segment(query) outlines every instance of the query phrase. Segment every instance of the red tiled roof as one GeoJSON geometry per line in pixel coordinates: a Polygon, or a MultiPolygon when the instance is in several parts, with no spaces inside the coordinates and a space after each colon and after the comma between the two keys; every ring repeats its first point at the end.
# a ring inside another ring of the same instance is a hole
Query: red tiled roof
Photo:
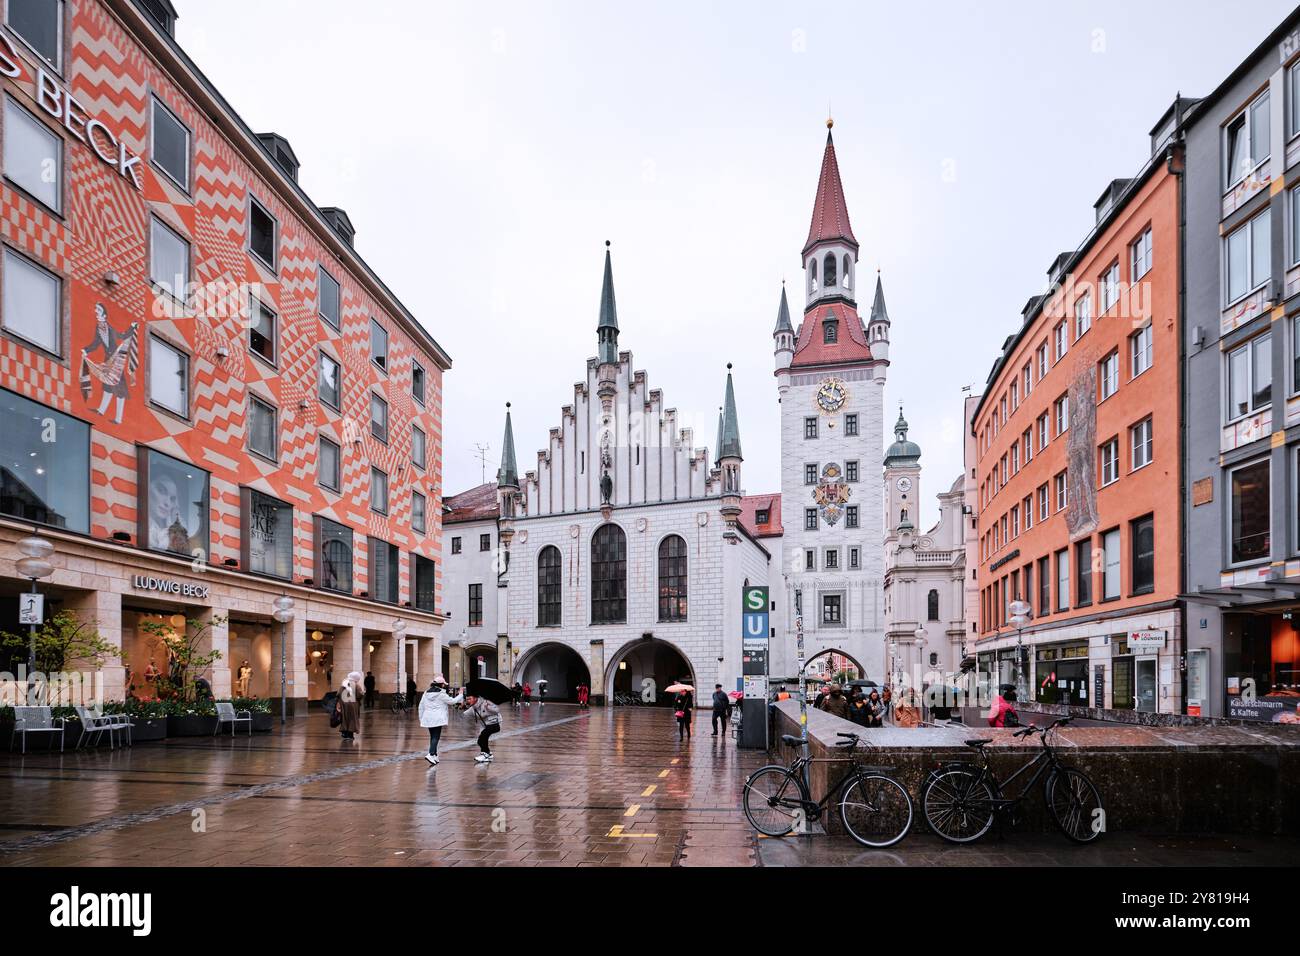
{"type": "Polygon", "coordinates": [[[812,307],[805,313],[791,366],[798,367],[871,360],[872,356],[861,321],[855,307],[844,302],[833,302],[812,307]],[[824,341],[823,323],[829,311],[839,322],[836,342],[828,343],[824,341]]]}
{"type": "Polygon", "coordinates": [[[444,511],[442,521],[443,525],[498,518],[499,504],[497,494],[497,485],[493,482],[488,482],[444,499],[444,511]]]}
{"type": "Polygon", "coordinates": [[[742,512],[738,520],[748,533],[755,538],[762,538],[782,536],[783,530],[781,512],[781,495],[777,494],[744,496],[741,501],[742,512]],[[767,510],[769,520],[761,525],[757,523],[757,512],[761,510],[767,510]]]}
{"type": "Polygon", "coordinates": [[[829,240],[843,240],[857,250],[858,244],[851,228],[832,137],[829,131],[819,180],[808,238],[803,251],[805,255],[818,242],[829,240]]]}

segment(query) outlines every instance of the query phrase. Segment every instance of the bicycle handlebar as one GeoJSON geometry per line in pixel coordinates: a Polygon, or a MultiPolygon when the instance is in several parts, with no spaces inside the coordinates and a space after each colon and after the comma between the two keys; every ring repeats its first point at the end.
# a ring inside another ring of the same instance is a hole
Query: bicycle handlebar
{"type": "Polygon", "coordinates": [[[1025,737],[1035,733],[1044,734],[1060,726],[1065,725],[1071,722],[1072,718],[1068,716],[1059,718],[1050,724],[1044,727],[1038,727],[1037,725],[1031,724],[1016,732],[1013,736],[1018,737],[1025,737]]]}

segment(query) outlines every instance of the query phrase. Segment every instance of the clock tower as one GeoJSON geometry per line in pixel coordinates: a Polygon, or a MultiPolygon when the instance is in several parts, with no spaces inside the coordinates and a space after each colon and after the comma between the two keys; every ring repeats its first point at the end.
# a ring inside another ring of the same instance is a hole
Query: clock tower
{"type": "Polygon", "coordinates": [[[784,286],[773,333],[775,369],[782,421],[782,582],[785,614],[777,609],[779,649],[774,646],[772,674],[795,675],[796,601],[800,602],[805,638],[805,660],[818,662],[815,673],[833,672],[824,657],[832,652],[852,659],[869,679],[882,680],[885,668],[883,599],[885,507],[883,475],[883,393],[888,366],[889,320],[878,274],[871,309],[865,320],[858,311],[858,243],[851,226],[829,120],[828,130],[808,236],[801,251],[805,298],[802,320],[795,328],[784,286]]]}
{"type": "Polygon", "coordinates": [[[904,532],[915,532],[919,514],[921,470],[919,460],[922,452],[917,444],[908,440],[908,425],[900,408],[899,415],[894,427],[895,441],[888,449],[884,462],[885,493],[888,501],[886,537],[893,537],[904,532]]]}

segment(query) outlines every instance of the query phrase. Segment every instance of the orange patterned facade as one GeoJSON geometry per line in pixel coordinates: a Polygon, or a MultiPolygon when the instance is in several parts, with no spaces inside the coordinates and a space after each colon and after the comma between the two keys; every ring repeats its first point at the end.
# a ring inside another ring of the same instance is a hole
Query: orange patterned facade
{"type": "MultiPolygon", "coordinates": [[[[451,359],[354,252],[346,216],[318,209],[296,184],[296,166],[287,166],[246,128],[155,19],[128,0],[66,0],[56,63],[6,21],[0,47],[7,116],[36,121],[58,137],[62,172],[56,191],[39,198],[21,186],[23,175],[6,168],[0,236],[6,253],[0,283],[32,272],[57,279],[58,321],[50,336],[35,342],[15,304],[0,319],[0,387],[90,425],[90,527],[58,549],[148,572],[219,584],[233,599],[212,611],[256,619],[257,601],[241,611],[233,594],[289,592],[300,608],[295,631],[356,630],[333,655],[349,667],[368,665],[372,635],[392,634],[399,607],[408,640],[437,639],[440,598],[413,594],[414,555],[433,563],[440,554],[442,376],[451,359]],[[140,484],[142,450],[151,449],[209,472],[208,534],[189,537],[189,562],[151,552],[140,484]],[[241,495],[248,488],[292,507],[292,574],[249,575],[241,495]],[[324,592],[316,518],[337,522],[352,531],[352,587],[324,592]],[[400,552],[397,601],[382,604],[368,593],[372,542],[395,546],[400,552]],[[154,140],[161,106],[188,131],[183,177],[171,176],[154,140]],[[179,238],[188,249],[188,283],[183,292],[158,281],[156,236],[179,238]],[[157,401],[151,380],[180,355],[185,361],[183,410],[157,401]],[[249,410],[273,410],[274,444],[253,452],[249,410]],[[269,262],[251,251],[255,207],[274,219],[269,262]],[[320,478],[322,439],[340,448],[337,491],[320,478]],[[341,371],[337,402],[325,400],[320,376],[330,362],[341,371]],[[387,477],[387,506],[375,507],[376,470],[387,477]],[[382,364],[372,346],[376,326],[388,337],[382,364]],[[412,460],[417,428],[425,443],[423,468],[412,460]],[[378,398],[388,408],[385,428],[371,417],[378,398]],[[411,515],[417,495],[423,497],[423,531],[411,515]],[[338,306],[324,288],[330,276],[339,283],[338,306]],[[412,376],[422,369],[423,402],[412,376]],[[109,333],[96,318],[102,306],[109,333]],[[97,555],[97,541],[113,549],[97,555]]],[[[54,601],[65,587],[68,607],[94,605],[107,635],[112,612],[57,560],[54,601]]],[[[391,685],[423,658],[436,670],[436,649],[401,647],[383,684],[391,685]]],[[[150,607],[124,585],[123,607],[150,607]]],[[[19,136],[10,118],[2,135],[19,136]]]]}

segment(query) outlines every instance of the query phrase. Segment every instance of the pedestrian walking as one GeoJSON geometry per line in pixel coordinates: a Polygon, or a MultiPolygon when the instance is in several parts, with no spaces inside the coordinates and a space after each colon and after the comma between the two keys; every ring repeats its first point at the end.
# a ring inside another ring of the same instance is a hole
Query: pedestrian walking
{"type": "Polygon", "coordinates": [[[467,714],[476,727],[481,728],[477,740],[480,752],[474,762],[482,764],[492,761],[493,757],[489,743],[490,736],[500,731],[500,713],[497,705],[486,699],[470,695],[464,698],[467,714]]]}
{"type": "Polygon", "coordinates": [[[693,705],[693,695],[688,691],[681,691],[676,694],[673,703],[675,716],[678,726],[679,740],[690,739],[693,705]]]}
{"type": "Polygon", "coordinates": [[[844,696],[839,683],[832,683],[829,687],[829,691],[820,708],[826,712],[846,720],[851,719],[851,711],[848,700],[844,696]]]}
{"type": "Polygon", "coordinates": [[[375,678],[372,672],[367,671],[364,680],[364,689],[365,705],[367,709],[371,709],[375,706],[376,690],[376,683],[375,678]]]}
{"type": "Polygon", "coordinates": [[[416,701],[418,690],[413,675],[408,674],[406,684],[406,697],[407,707],[413,711],[416,706],[416,701]]]}
{"type": "Polygon", "coordinates": [[[512,697],[511,699],[512,709],[518,709],[521,707],[523,694],[523,686],[519,681],[515,681],[512,687],[512,697]]]}
{"type": "Polygon", "coordinates": [[[874,688],[868,696],[866,704],[867,716],[867,721],[866,726],[871,727],[882,727],[885,710],[881,696],[874,688]]]}
{"type": "Polygon", "coordinates": [[[362,675],[358,672],[354,671],[349,673],[340,688],[336,704],[340,721],[339,728],[343,740],[351,741],[359,730],[360,722],[360,703],[363,691],[362,675]]]}
{"type": "Polygon", "coordinates": [[[577,690],[577,695],[579,708],[583,710],[588,709],[589,703],[589,687],[584,683],[579,683],[577,690]]]}
{"type": "Polygon", "coordinates": [[[712,698],[712,713],[711,718],[712,736],[719,736],[719,725],[721,725],[722,734],[725,736],[727,732],[731,706],[731,701],[727,694],[723,691],[722,684],[717,683],[712,698]]]}
{"type": "Polygon", "coordinates": [[[548,681],[544,678],[539,678],[538,683],[538,692],[540,705],[544,706],[547,690],[548,681]]]}
{"type": "Polygon", "coordinates": [[[449,723],[450,707],[464,702],[464,694],[459,694],[454,698],[448,694],[444,677],[439,673],[433,679],[427,691],[420,700],[418,714],[420,725],[429,731],[429,748],[426,759],[431,766],[436,766],[439,762],[438,748],[441,735],[445,726],[449,723]]]}
{"type": "Polygon", "coordinates": [[[531,706],[531,694],[532,688],[530,682],[525,681],[522,688],[523,692],[523,702],[525,706],[531,706]]]}
{"type": "Polygon", "coordinates": [[[1018,693],[1014,687],[1007,687],[995,699],[988,717],[989,727],[1020,727],[1020,722],[1017,711],[1014,705],[1018,700],[1018,693]]]}

